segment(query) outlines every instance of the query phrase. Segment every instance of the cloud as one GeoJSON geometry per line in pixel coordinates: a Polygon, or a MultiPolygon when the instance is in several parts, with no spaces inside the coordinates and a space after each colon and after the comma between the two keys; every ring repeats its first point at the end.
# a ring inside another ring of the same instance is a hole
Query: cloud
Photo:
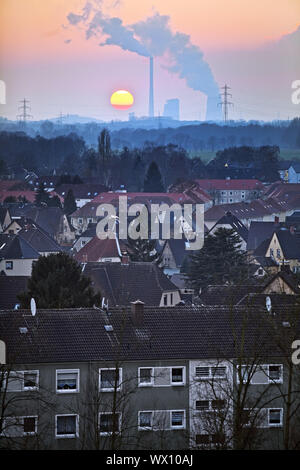
{"type": "Polygon", "coordinates": [[[201,49],[192,43],[189,35],[178,32],[173,33],[169,24],[169,16],[156,13],[144,20],[131,25],[124,25],[122,20],[117,17],[111,17],[103,14],[101,2],[87,2],[80,16],[71,12],[67,17],[71,25],[78,26],[80,22],[84,26],[86,39],[105,35],[105,39],[98,44],[102,46],[114,45],[142,56],[151,56],[155,57],[167,55],[172,63],[165,67],[172,73],[176,74],[185,79],[189,88],[208,94],[208,119],[220,119],[220,112],[217,107],[217,102],[219,98],[219,89],[209,65],[205,60],[201,49]]]}

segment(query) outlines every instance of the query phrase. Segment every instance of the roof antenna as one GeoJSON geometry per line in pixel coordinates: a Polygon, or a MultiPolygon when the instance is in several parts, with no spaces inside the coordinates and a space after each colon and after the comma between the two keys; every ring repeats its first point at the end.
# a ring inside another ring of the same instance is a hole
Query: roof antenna
{"type": "Polygon", "coordinates": [[[33,317],[36,315],[36,303],[34,298],[31,298],[30,305],[31,313],[33,317]]]}

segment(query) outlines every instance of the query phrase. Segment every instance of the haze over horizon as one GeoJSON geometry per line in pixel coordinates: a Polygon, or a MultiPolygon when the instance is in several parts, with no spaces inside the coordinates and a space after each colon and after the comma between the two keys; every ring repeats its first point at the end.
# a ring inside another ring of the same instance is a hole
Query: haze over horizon
{"type": "Polygon", "coordinates": [[[162,114],[165,101],[177,97],[180,101],[180,115],[182,120],[204,120],[206,111],[206,92],[215,96],[215,104],[219,101],[218,89],[226,83],[230,86],[235,109],[229,112],[232,119],[252,119],[267,120],[292,118],[299,115],[300,106],[291,102],[291,83],[300,78],[300,5],[298,0],[277,0],[276,5],[270,0],[259,1],[213,0],[209,2],[191,0],[184,5],[178,0],[113,1],[109,0],[50,0],[46,3],[33,0],[2,0],[0,7],[0,78],[6,82],[7,90],[6,105],[0,105],[0,116],[15,120],[19,101],[25,97],[30,100],[34,120],[57,117],[60,113],[86,116],[105,121],[128,119],[128,111],[144,117],[148,112],[149,65],[147,56],[154,55],[154,109],[156,115],[162,114]],[[116,89],[129,89],[135,100],[133,107],[126,112],[114,109],[110,104],[110,96],[116,89]]]}

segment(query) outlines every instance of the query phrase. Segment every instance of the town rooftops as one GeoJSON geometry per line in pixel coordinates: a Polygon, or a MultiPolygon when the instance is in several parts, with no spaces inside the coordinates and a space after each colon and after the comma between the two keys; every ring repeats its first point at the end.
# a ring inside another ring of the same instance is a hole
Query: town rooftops
{"type": "Polygon", "coordinates": [[[0,234],[0,259],[9,259],[13,260],[20,259],[39,259],[39,252],[35,249],[24,239],[18,235],[0,234]]]}
{"type": "MultiPolygon", "coordinates": [[[[109,308],[107,312],[98,308],[90,309],[42,310],[38,309],[34,318],[29,311],[22,310],[10,311],[0,311],[0,339],[6,343],[7,361],[17,364],[62,363],[70,362],[74,364],[85,361],[134,361],[172,359],[184,360],[195,359],[231,359],[237,357],[238,352],[243,346],[243,354],[252,354],[264,356],[283,356],[277,345],[278,332],[285,331],[282,321],[290,316],[293,310],[290,306],[278,308],[276,317],[270,316],[265,307],[219,307],[183,306],[171,308],[143,307],[141,314],[141,323],[137,324],[131,312],[131,307],[117,308],[109,308]],[[19,332],[24,326],[28,327],[26,333],[19,332]],[[242,336],[244,345],[239,345],[242,336]],[[276,330],[276,339],[273,337],[276,330]]],[[[300,314],[295,316],[295,333],[299,332],[300,314]]],[[[286,352],[290,354],[290,342],[286,352]]]]}
{"type": "Polygon", "coordinates": [[[52,253],[50,252],[56,253],[62,251],[62,249],[55,241],[55,240],[42,229],[34,223],[26,223],[23,227],[18,233],[18,235],[28,242],[32,247],[40,253],[52,253]]]}
{"type": "Polygon", "coordinates": [[[100,184],[87,184],[81,183],[83,184],[63,184],[56,187],[55,191],[61,196],[65,198],[69,190],[72,190],[75,199],[94,199],[98,194],[103,192],[107,189],[104,185],[100,184]]]}
{"type": "Polygon", "coordinates": [[[199,179],[194,180],[199,186],[207,191],[216,190],[260,190],[263,188],[263,184],[259,180],[255,179],[199,179]]]}
{"type": "Polygon", "coordinates": [[[75,254],[75,259],[79,262],[97,262],[102,259],[111,258],[121,258],[120,246],[125,247],[124,243],[114,238],[112,239],[107,238],[102,240],[96,236],[87,243],[75,254]]]}
{"type": "Polygon", "coordinates": [[[226,212],[224,216],[222,216],[212,228],[210,232],[219,225],[221,226],[224,225],[230,225],[235,232],[245,241],[247,241],[248,237],[248,230],[240,220],[234,215],[229,211],[227,212],[226,212]]]}
{"type": "Polygon", "coordinates": [[[18,294],[19,294],[27,289],[27,283],[29,278],[26,276],[12,276],[0,275],[0,309],[13,309],[19,302],[18,297],[17,299],[18,294]]]}
{"type": "Polygon", "coordinates": [[[278,231],[283,224],[276,221],[272,222],[256,221],[251,221],[249,229],[247,245],[247,250],[254,250],[265,240],[270,238],[274,231],[278,231]]]}
{"type": "Polygon", "coordinates": [[[107,299],[110,305],[127,305],[138,298],[147,305],[159,305],[163,292],[173,292],[179,290],[168,278],[156,264],[151,262],[141,262],[115,263],[111,263],[88,263],[83,270],[83,274],[91,278],[93,282],[93,286],[95,291],[99,290],[103,296],[107,299]]]}

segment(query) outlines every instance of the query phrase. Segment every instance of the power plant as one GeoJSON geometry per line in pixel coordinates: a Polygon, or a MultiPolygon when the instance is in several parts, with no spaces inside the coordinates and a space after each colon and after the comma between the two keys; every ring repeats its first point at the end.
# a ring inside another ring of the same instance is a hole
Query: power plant
{"type": "Polygon", "coordinates": [[[154,101],[153,82],[153,57],[150,57],[150,65],[149,84],[149,118],[153,118],[154,116],[154,101]]]}

